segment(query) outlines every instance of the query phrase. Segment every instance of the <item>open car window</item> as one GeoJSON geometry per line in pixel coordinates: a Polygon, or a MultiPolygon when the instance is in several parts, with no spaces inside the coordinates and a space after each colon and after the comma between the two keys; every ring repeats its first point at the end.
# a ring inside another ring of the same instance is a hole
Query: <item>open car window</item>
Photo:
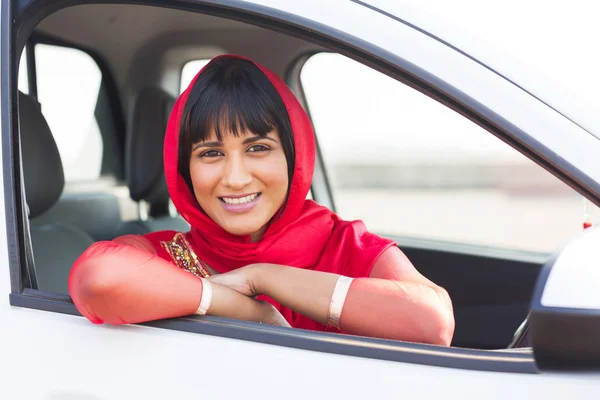
{"type": "Polygon", "coordinates": [[[341,55],[332,53],[320,53],[309,58],[302,68],[301,80],[318,138],[337,212],[344,218],[364,220],[368,228],[382,234],[440,240],[461,243],[542,252],[555,252],[583,228],[584,212],[581,196],[529,159],[465,117],[410,87],[341,55]]]}

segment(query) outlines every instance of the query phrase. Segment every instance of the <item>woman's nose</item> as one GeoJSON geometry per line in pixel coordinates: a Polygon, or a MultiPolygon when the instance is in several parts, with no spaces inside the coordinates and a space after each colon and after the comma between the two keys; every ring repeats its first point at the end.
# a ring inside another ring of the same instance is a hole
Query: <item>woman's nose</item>
{"type": "Polygon", "coordinates": [[[241,157],[234,156],[227,159],[225,171],[222,180],[222,184],[225,186],[236,190],[241,189],[252,182],[252,176],[246,167],[241,157]]]}

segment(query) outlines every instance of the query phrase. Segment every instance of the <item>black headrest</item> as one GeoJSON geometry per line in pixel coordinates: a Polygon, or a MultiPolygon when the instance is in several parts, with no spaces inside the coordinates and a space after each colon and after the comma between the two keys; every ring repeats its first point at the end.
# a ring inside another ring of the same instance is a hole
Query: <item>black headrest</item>
{"type": "Polygon", "coordinates": [[[163,161],[163,143],[169,116],[176,99],[160,88],[149,87],[142,90],[138,95],[134,105],[132,122],[127,139],[126,152],[126,176],[131,198],[136,201],[144,200],[151,204],[157,205],[168,204],[169,195],[164,174],[163,161]]]}
{"type": "Polygon", "coordinates": [[[64,172],[59,152],[50,129],[41,111],[39,103],[34,99],[20,92],[19,97],[19,113],[21,146],[26,198],[29,209],[29,217],[33,218],[42,214],[56,203],[64,188],[64,172]]]}

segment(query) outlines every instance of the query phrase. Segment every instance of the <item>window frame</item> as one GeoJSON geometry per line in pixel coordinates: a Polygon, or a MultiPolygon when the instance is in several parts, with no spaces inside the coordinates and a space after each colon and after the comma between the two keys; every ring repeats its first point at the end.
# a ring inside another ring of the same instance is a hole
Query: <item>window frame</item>
{"type": "MultiPolygon", "coordinates": [[[[331,28],[299,16],[257,4],[226,0],[216,3],[209,1],[188,2],[181,0],[172,0],[168,7],[236,20],[298,37],[338,52],[390,76],[445,104],[511,144],[534,162],[553,170],[555,174],[598,202],[599,185],[563,163],[557,158],[548,160],[541,156],[540,143],[535,143],[516,127],[489,109],[450,87],[437,78],[428,74],[419,68],[380,48],[331,28]],[[553,165],[561,165],[560,170],[553,165]]],[[[145,323],[140,325],[213,335],[310,350],[400,362],[483,371],[496,371],[526,373],[538,373],[533,354],[461,349],[347,336],[340,342],[339,335],[307,331],[299,335],[297,331],[211,317],[189,317],[145,323]]],[[[23,237],[29,233],[24,219],[20,169],[19,138],[14,128],[18,126],[17,109],[17,82],[14,70],[16,57],[8,58],[14,45],[19,51],[18,40],[13,39],[19,31],[21,38],[32,30],[32,25],[61,6],[48,7],[39,4],[18,10],[23,14],[13,20],[8,1],[3,2],[2,23],[4,45],[2,53],[3,64],[10,67],[2,69],[2,96],[3,159],[6,216],[11,278],[10,305],[80,316],[68,296],[42,292],[34,289],[24,288],[22,280],[22,262],[26,251],[23,237]]],[[[80,0],[72,0],[62,5],[91,4],[80,0]]]]}

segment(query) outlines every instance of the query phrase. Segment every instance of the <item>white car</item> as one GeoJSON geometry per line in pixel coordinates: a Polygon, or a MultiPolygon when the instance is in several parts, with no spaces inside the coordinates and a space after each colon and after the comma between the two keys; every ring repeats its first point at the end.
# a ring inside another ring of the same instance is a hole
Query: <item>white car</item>
{"type": "Polygon", "coordinates": [[[600,122],[598,108],[580,96],[568,96],[532,70],[431,12],[392,0],[314,1],[255,0],[137,1],[133,4],[97,4],[93,1],[1,0],[1,47],[2,195],[0,242],[0,335],[1,399],[298,398],[536,399],[547,398],[599,399],[600,390],[600,228],[593,226],[595,206],[600,205],[600,122]],[[311,197],[346,217],[363,219],[371,230],[393,238],[423,274],[449,291],[454,306],[456,329],[451,348],[275,327],[214,317],[191,317],[122,326],[94,325],[79,314],[67,293],[67,276],[73,260],[94,241],[111,239],[123,233],[143,233],[163,229],[188,229],[171,207],[162,172],[162,143],[167,116],[176,97],[205,60],[225,52],[244,54],[284,77],[313,119],[319,146],[311,197]]]}

